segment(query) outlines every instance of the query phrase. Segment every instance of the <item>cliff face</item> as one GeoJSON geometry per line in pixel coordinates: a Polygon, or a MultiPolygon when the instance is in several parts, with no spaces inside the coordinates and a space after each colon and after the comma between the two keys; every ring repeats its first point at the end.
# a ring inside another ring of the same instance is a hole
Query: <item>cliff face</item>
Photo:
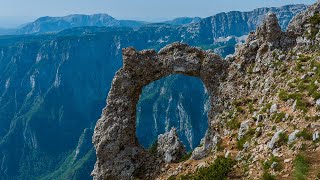
{"type": "MultiPolygon", "coordinates": [[[[7,36],[0,37],[0,159],[0,179],[35,179],[39,178],[50,179],[54,178],[67,179],[88,179],[94,165],[95,155],[90,139],[93,128],[105,104],[105,99],[115,72],[121,67],[122,61],[121,47],[133,46],[138,49],[151,48],[159,49],[164,46],[176,41],[190,42],[192,44],[211,49],[223,46],[234,47],[238,40],[206,44],[208,37],[193,39],[193,25],[185,27],[166,25],[161,25],[149,25],[136,29],[116,27],[105,28],[81,27],[63,31],[57,34],[41,35],[7,36]]],[[[170,130],[172,126],[176,126],[178,134],[189,149],[196,147],[205,133],[207,125],[208,96],[205,91],[201,81],[182,77],[170,77],[145,88],[139,104],[140,115],[138,111],[138,133],[139,141],[146,146],[150,145],[160,133],[170,130]],[[164,91],[168,93],[158,98],[147,99],[143,97],[150,97],[154,94],[160,94],[164,91]],[[145,131],[152,133],[150,137],[143,136],[145,131]],[[155,123],[147,124],[149,119],[153,119],[155,123]],[[194,104],[200,108],[193,108],[189,104],[194,104]],[[162,109],[166,109],[168,113],[164,115],[162,109]],[[177,87],[178,83],[185,85],[177,87]]]]}
{"type": "MultiPolygon", "coordinates": [[[[104,103],[100,98],[106,98],[105,92],[109,90],[110,78],[119,67],[120,62],[113,59],[121,59],[121,54],[115,55],[119,50],[109,38],[101,35],[99,39],[84,38],[76,37],[26,43],[22,42],[10,47],[2,48],[0,61],[1,73],[1,96],[0,100],[1,108],[0,114],[1,120],[0,140],[1,158],[1,178],[7,179],[14,178],[36,178],[50,169],[55,169],[65,161],[63,154],[68,154],[77,147],[78,142],[82,146],[79,139],[85,129],[92,127],[94,117],[98,118],[104,103]]],[[[89,156],[94,160],[94,154],[89,140],[92,132],[86,131],[88,135],[84,136],[90,148],[85,148],[75,159],[80,159],[89,156]]],[[[82,177],[89,178],[89,173],[82,177]]]]}
{"type": "Polygon", "coordinates": [[[93,174],[95,179],[113,178],[130,179],[137,177],[141,178],[178,179],[184,178],[189,179],[205,178],[212,179],[223,176],[236,179],[242,178],[246,179],[305,178],[315,179],[319,178],[320,144],[319,132],[320,106],[320,80],[319,42],[320,6],[319,2],[297,16],[290,22],[288,30],[283,32],[275,14],[269,12],[264,20],[254,33],[250,33],[245,43],[238,47],[236,54],[223,61],[216,55],[189,47],[184,44],[172,44],[157,52],[151,50],[138,52],[131,48],[124,50],[124,66],[115,76],[108,99],[108,104],[96,126],[93,141],[97,150],[97,160],[93,174]],[[135,137],[135,105],[142,88],[151,82],[169,74],[179,73],[198,77],[202,79],[212,99],[208,118],[209,126],[202,145],[194,150],[190,160],[176,164],[165,162],[151,151],[141,149],[135,137]],[[228,158],[236,161],[226,164],[229,168],[215,162],[224,163],[228,158]]]}
{"type": "Polygon", "coordinates": [[[221,13],[214,16],[203,19],[200,23],[192,25],[188,28],[193,35],[193,39],[207,39],[206,43],[208,44],[212,43],[216,39],[220,37],[235,36],[239,37],[247,34],[251,31],[254,31],[258,25],[260,25],[266,13],[271,12],[275,13],[279,18],[281,28],[284,30],[286,29],[291,19],[298,13],[307,8],[305,5],[294,5],[292,6],[285,6],[281,8],[262,8],[258,9],[248,12],[237,12],[237,11],[225,13],[221,13]]]}

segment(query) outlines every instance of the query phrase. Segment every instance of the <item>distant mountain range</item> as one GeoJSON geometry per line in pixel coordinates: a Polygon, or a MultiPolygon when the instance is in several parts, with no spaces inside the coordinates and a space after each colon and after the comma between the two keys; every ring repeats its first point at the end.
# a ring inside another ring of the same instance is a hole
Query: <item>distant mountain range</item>
{"type": "Polygon", "coordinates": [[[17,34],[26,34],[45,33],[49,33],[58,32],[67,29],[78,27],[92,26],[103,27],[139,27],[147,23],[144,22],[125,20],[118,20],[106,14],[102,14],[86,15],[74,14],[76,15],[71,15],[63,17],[42,17],[33,22],[29,23],[18,30],[17,29],[17,34]]]}
{"type": "MultiPolygon", "coordinates": [[[[241,36],[243,32],[253,30],[256,25],[260,23],[265,13],[269,11],[272,11],[278,14],[281,22],[281,27],[285,28],[288,24],[291,16],[306,6],[304,5],[296,5],[292,6],[285,6],[281,8],[261,8],[248,12],[237,12],[237,11],[226,13],[220,13],[216,15],[202,19],[198,17],[184,17],[173,19],[173,20],[156,23],[152,23],[140,21],[128,20],[118,20],[107,14],[101,14],[87,15],[77,14],[60,17],[50,17],[48,16],[39,18],[33,22],[22,25],[16,29],[0,29],[0,35],[30,34],[56,33],[67,29],[81,27],[93,27],[91,26],[100,27],[121,27],[138,28],[146,25],[155,24],[165,24],[177,26],[181,26],[188,25],[190,29],[195,30],[203,36],[215,38],[228,34],[230,35],[241,36]],[[232,25],[237,23],[236,28],[232,25]]],[[[212,38],[208,39],[212,42],[212,38]]]]}
{"type": "MultiPolygon", "coordinates": [[[[107,14],[97,14],[89,15],[77,14],[73,14],[75,15],[70,15],[62,17],[50,17],[48,16],[39,18],[33,22],[27,23],[15,29],[14,28],[8,29],[4,28],[0,28],[0,35],[36,34],[49,33],[56,33],[68,29],[80,27],[122,27],[137,28],[143,26],[147,24],[155,24],[157,23],[152,23],[140,21],[130,20],[118,20],[107,14]]],[[[186,17],[177,18],[172,20],[163,22],[159,22],[159,24],[167,24],[179,26],[194,23],[200,22],[201,18],[197,17],[193,18],[186,17]]]]}
{"type": "Polygon", "coordinates": [[[15,34],[17,30],[15,29],[4,28],[0,28],[0,36],[3,35],[10,35],[15,34]]]}
{"type": "MultiPolygon", "coordinates": [[[[18,29],[20,35],[0,36],[0,179],[90,179],[90,175],[95,159],[95,155],[91,142],[92,130],[100,115],[115,72],[122,66],[122,48],[132,46],[139,50],[153,48],[157,50],[168,44],[178,41],[187,43],[191,45],[213,50],[224,56],[234,52],[236,44],[243,41],[243,37],[258,26],[267,12],[272,11],[276,13],[280,20],[281,27],[285,29],[289,21],[298,13],[306,9],[306,5],[291,5],[278,8],[262,8],[247,12],[237,12],[221,13],[214,16],[202,19],[196,18],[181,18],[161,23],[149,23],[133,21],[119,21],[107,15],[73,15],[59,18],[43,17],[18,29]]],[[[180,137],[189,149],[196,147],[205,133],[207,124],[208,97],[202,83],[198,79],[181,76],[171,76],[151,84],[144,89],[138,104],[137,123],[137,134],[140,144],[146,147],[150,146],[158,135],[175,126],[180,137]]]]}

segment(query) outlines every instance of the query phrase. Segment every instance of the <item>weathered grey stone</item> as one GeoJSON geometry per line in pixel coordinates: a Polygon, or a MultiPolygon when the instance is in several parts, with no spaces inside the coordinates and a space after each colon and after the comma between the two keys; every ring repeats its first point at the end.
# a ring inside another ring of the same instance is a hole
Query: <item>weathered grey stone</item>
{"type": "Polygon", "coordinates": [[[176,162],[183,157],[186,153],[186,149],[182,142],[180,140],[176,132],[176,129],[174,128],[173,127],[170,131],[164,134],[162,134],[158,136],[157,147],[157,152],[160,157],[164,160],[164,162],[168,163],[172,162],[176,162]]]}
{"type": "Polygon", "coordinates": [[[277,104],[273,104],[270,108],[270,113],[274,113],[277,112],[278,107],[277,104]]]}
{"type": "Polygon", "coordinates": [[[294,142],[296,140],[297,136],[297,134],[301,131],[298,130],[296,130],[290,134],[288,138],[288,144],[290,144],[294,142]]]}
{"type": "Polygon", "coordinates": [[[313,141],[315,141],[319,139],[319,132],[317,131],[313,133],[313,141]]]}
{"type": "Polygon", "coordinates": [[[316,104],[319,108],[320,106],[320,99],[317,99],[316,102],[316,104]]]}
{"type": "Polygon", "coordinates": [[[270,168],[274,169],[280,164],[277,162],[273,162],[270,167],[270,168]]]}
{"type": "Polygon", "coordinates": [[[238,140],[239,140],[244,136],[245,136],[249,129],[250,125],[250,120],[248,120],[243,122],[242,122],[239,129],[238,134],[238,140]]]}
{"type": "Polygon", "coordinates": [[[258,27],[257,31],[256,33],[259,38],[260,36],[260,43],[263,42],[269,42],[271,46],[279,46],[282,34],[281,28],[278,22],[278,20],[275,13],[268,13],[266,16],[264,21],[262,25],[258,27]]]}
{"type": "Polygon", "coordinates": [[[297,101],[298,100],[295,100],[292,106],[292,110],[295,111],[296,111],[297,101]]]}
{"type": "MultiPolygon", "coordinates": [[[[197,151],[198,153],[203,155],[209,153],[215,144],[214,140],[217,135],[218,122],[214,121],[216,114],[222,110],[219,95],[219,84],[226,74],[228,63],[215,54],[179,43],[175,43],[162,48],[158,53],[153,50],[146,50],[139,52],[132,48],[127,48],[123,50],[123,68],[118,71],[115,76],[107,100],[107,106],[104,110],[102,116],[96,124],[93,140],[97,155],[97,160],[92,174],[95,179],[132,179],[137,171],[141,172],[142,166],[153,160],[150,156],[139,144],[136,137],[136,106],[143,87],[152,82],[172,74],[181,74],[198,77],[202,80],[205,85],[209,95],[212,97],[211,102],[211,110],[208,115],[210,127],[206,134],[203,147],[197,151]]],[[[193,156],[197,156],[195,151],[193,156]]]]}
{"type": "Polygon", "coordinates": [[[216,148],[218,143],[220,139],[220,138],[219,134],[215,133],[214,137],[210,130],[208,130],[206,135],[205,138],[207,142],[211,142],[212,143],[205,143],[200,147],[195,148],[193,152],[192,153],[191,159],[193,159],[198,160],[203,158],[209,154],[207,153],[209,153],[216,148]],[[209,135],[210,134],[212,135],[209,135]],[[210,140],[211,138],[211,141],[210,140]]]}
{"type": "Polygon", "coordinates": [[[280,139],[280,135],[283,131],[284,130],[280,130],[276,132],[268,144],[268,148],[270,149],[274,149],[276,145],[276,144],[280,139]]]}

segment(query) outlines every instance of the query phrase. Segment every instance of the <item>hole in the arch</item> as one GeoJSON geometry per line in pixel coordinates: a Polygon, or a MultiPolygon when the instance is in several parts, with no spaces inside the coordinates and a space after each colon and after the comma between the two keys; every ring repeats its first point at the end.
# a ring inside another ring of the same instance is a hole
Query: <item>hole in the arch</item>
{"type": "Polygon", "coordinates": [[[144,88],[140,97],[140,99],[137,105],[136,133],[140,144],[145,148],[149,148],[157,139],[158,135],[169,131],[173,127],[177,128],[177,132],[180,139],[186,147],[188,151],[192,150],[200,145],[200,141],[204,136],[208,128],[208,118],[207,114],[210,108],[210,99],[203,83],[199,78],[182,75],[171,75],[151,83],[144,88]]]}

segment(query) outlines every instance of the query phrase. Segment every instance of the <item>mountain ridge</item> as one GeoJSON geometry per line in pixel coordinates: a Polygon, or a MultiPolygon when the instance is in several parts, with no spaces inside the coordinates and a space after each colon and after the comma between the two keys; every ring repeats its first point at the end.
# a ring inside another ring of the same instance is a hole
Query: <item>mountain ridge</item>
{"type": "MultiPolygon", "coordinates": [[[[151,25],[135,29],[123,27],[108,27],[82,27],[70,29],[51,34],[7,36],[0,36],[0,92],[1,98],[0,119],[0,165],[0,179],[36,179],[41,177],[49,179],[54,175],[59,175],[73,179],[90,178],[90,172],[93,166],[94,153],[93,149],[89,150],[86,145],[91,140],[82,140],[88,137],[86,129],[92,130],[105,104],[105,99],[115,72],[121,67],[122,59],[121,49],[124,47],[133,46],[140,50],[153,48],[158,50],[165,45],[178,41],[187,42],[195,46],[214,48],[222,46],[228,46],[225,55],[233,53],[237,41],[215,44],[205,36],[192,36],[199,33],[193,26],[151,25]],[[75,156],[77,150],[84,151],[75,156]]],[[[156,124],[174,124],[178,121],[185,123],[178,127],[177,135],[186,137],[184,143],[193,145],[190,149],[196,147],[200,142],[200,136],[195,136],[188,132],[196,131],[196,127],[184,125],[196,122],[203,122],[207,120],[204,114],[200,121],[193,119],[184,119],[180,121],[180,117],[192,117],[191,113],[198,114],[203,114],[202,110],[193,113],[188,106],[193,98],[178,98],[171,102],[164,98],[156,102],[151,102],[154,107],[170,107],[169,112],[175,112],[174,106],[179,103],[184,115],[177,117],[169,113],[168,118],[156,119],[156,124]]],[[[167,82],[175,83],[179,81],[192,85],[197,82],[190,80],[184,80],[180,78],[164,80],[141,95],[147,97],[151,91],[161,94],[161,89],[167,92],[181,92],[178,88],[166,87],[167,82]]],[[[147,113],[145,118],[139,118],[141,129],[147,129],[143,125],[149,119],[154,119],[149,115],[154,113],[156,117],[164,117],[160,113],[152,110],[151,113],[147,113]]],[[[149,145],[158,134],[164,132],[155,130],[156,126],[151,125],[148,129],[155,132],[145,145],[149,145]]],[[[147,101],[141,101],[141,112],[149,111],[142,107],[148,107],[147,101]]],[[[182,96],[192,95],[192,88],[188,88],[182,96]]],[[[206,94],[199,89],[200,96],[206,98],[206,94]]],[[[212,31],[212,24],[208,24],[208,31],[212,31]]],[[[292,19],[285,12],[284,14],[287,19],[292,19]]],[[[203,130],[198,134],[204,134],[205,128],[199,128],[203,130]]],[[[199,104],[205,104],[204,100],[200,100],[199,104]]]]}
{"type": "Polygon", "coordinates": [[[106,105],[101,116],[96,125],[92,139],[96,150],[97,160],[92,174],[95,179],[171,179],[175,180],[190,179],[320,179],[320,82],[320,45],[320,0],[306,10],[296,15],[290,22],[286,31],[282,31],[276,13],[268,12],[263,21],[254,32],[250,32],[245,42],[239,45],[235,54],[224,59],[216,54],[178,42],[170,44],[158,51],[152,49],[139,51],[131,47],[123,49],[123,66],[115,75],[106,105]],[[182,157],[185,153],[175,129],[159,136],[155,144],[151,149],[143,149],[135,137],[136,123],[136,105],[142,88],[152,82],[172,74],[182,74],[198,77],[203,81],[212,100],[210,110],[208,114],[208,129],[200,145],[192,151],[191,156],[182,157]]]}

